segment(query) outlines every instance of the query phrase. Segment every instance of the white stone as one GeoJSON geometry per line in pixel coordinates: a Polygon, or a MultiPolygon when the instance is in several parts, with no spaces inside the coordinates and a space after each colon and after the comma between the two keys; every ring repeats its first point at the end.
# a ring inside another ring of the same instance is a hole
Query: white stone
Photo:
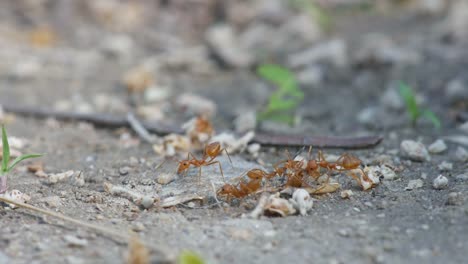
{"type": "Polygon", "coordinates": [[[455,154],[457,160],[464,162],[468,161],[468,151],[464,148],[460,146],[458,147],[457,148],[455,154]]]}
{"type": "Polygon", "coordinates": [[[403,140],[401,143],[400,147],[402,155],[409,158],[410,160],[417,161],[429,161],[430,157],[428,152],[425,146],[421,142],[417,142],[412,140],[403,140]]]}
{"type": "Polygon", "coordinates": [[[451,171],[453,168],[453,164],[446,161],[444,161],[438,165],[439,170],[444,171],[451,171]]]}
{"type": "Polygon", "coordinates": [[[383,165],[381,166],[380,167],[380,172],[383,176],[385,180],[394,180],[399,178],[399,175],[396,174],[394,170],[387,166],[383,165]]]}
{"type": "Polygon", "coordinates": [[[292,55],[288,58],[288,62],[291,67],[301,67],[318,63],[323,62],[330,63],[338,67],[342,67],[347,65],[348,61],[347,54],[347,46],[345,41],[341,39],[333,39],[333,40],[319,44],[313,47],[292,55]]]}
{"type": "Polygon", "coordinates": [[[448,186],[448,180],[445,176],[441,175],[438,176],[438,177],[434,179],[433,184],[433,188],[438,190],[447,188],[448,186]]]}
{"type": "Polygon", "coordinates": [[[407,187],[406,185],[405,190],[410,190],[417,189],[423,187],[424,183],[421,179],[417,179],[415,180],[411,180],[409,181],[407,187]]]}
{"type": "Polygon", "coordinates": [[[439,139],[438,139],[428,147],[428,151],[433,154],[438,154],[444,152],[446,149],[447,151],[447,146],[443,140],[439,139]]]}

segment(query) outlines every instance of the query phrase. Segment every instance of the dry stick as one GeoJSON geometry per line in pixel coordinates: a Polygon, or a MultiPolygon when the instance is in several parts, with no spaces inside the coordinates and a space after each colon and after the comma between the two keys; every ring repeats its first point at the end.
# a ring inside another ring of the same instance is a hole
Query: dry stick
{"type": "Polygon", "coordinates": [[[138,136],[146,142],[152,144],[155,142],[155,137],[151,135],[148,131],[143,125],[135,116],[134,114],[130,112],[130,113],[127,114],[127,120],[132,129],[136,132],[138,136]]]}
{"type": "MultiPolygon", "coordinates": [[[[79,226],[85,227],[92,230],[99,232],[108,236],[118,243],[127,244],[131,237],[132,236],[126,235],[122,232],[117,231],[89,223],[76,219],[51,211],[39,208],[31,205],[16,201],[0,196],[0,201],[37,212],[60,219],[66,221],[73,223],[79,226]],[[121,239],[117,241],[115,238],[121,239]]],[[[148,245],[146,242],[145,246],[149,248],[158,254],[159,254],[168,258],[168,251],[148,245]]]]}
{"type": "MultiPolygon", "coordinates": [[[[276,135],[257,133],[251,142],[256,142],[264,145],[283,146],[312,146],[322,148],[365,148],[372,147],[380,143],[383,137],[377,136],[351,137],[308,136],[288,135],[276,135]]],[[[73,112],[65,112],[29,107],[16,106],[3,104],[4,111],[20,115],[31,116],[42,118],[48,118],[50,117],[63,120],[74,120],[90,122],[98,126],[113,127],[132,126],[129,122],[129,118],[105,114],[85,114],[73,112]]],[[[183,134],[184,132],[180,127],[156,123],[140,122],[141,126],[150,132],[161,135],[170,134],[170,133],[183,134]]]]}

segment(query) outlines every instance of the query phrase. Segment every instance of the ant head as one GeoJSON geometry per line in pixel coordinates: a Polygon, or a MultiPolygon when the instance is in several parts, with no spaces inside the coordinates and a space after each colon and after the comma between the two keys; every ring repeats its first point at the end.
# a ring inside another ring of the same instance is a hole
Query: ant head
{"type": "Polygon", "coordinates": [[[177,173],[181,173],[185,171],[189,168],[191,164],[190,161],[186,160],[182,160],[184,161],[179,161],[179,165],[178,168],[177,173]]]}
{"type": "Polygon", "coordinates": [[[233,186],[229,184],[225,184],[225,185],[221,187],[221,188],[217,193],[217,194],[222,195],[230,194],[233,193],[234,189],[234,187],[233,186]]]}
{"type": "Polygon", "coordinates": [[[253,180],[261,180],[264,176],[266,174],[263,170],[259,169],[253,169],[247,172],[247,177],[253,180]]]}
{"type": "Polygon", "coordinates": [[[316,160],[312,160],[314,159],[308,161],[306,169],[308,173],[313,172],[311,171],[316,171],[318,168],[319,167],[316,161],[316,160]]]}

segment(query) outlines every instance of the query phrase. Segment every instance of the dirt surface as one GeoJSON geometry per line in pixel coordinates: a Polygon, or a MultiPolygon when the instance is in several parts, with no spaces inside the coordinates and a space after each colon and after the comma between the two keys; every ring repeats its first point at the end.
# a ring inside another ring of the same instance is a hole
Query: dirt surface
{"type": "MultiPolygon", "coordinates": [[[[77,122],[65,122],[16,116],[7,126],[9,136],[25,138],[30,143],[20,151],[45,153],[42,159],[47,173],[58,173],[70,170],[81,172],[86,183],[78,185],[74,178],[53,185],[26,170],[27,161],[9,176],[9,188],[19,190],[31,197],[30,204],[125,233],[129,230],[137,231],[142,240],[175,256],[184,248],[197,252],[210,263],[464,263],[468,247],[468,163],[456,154],[459,147],[466,147],[467,142],[455,143],[446,139],[448,149],[439,154],[430,154],[430,161],[416,162],[401,155],[400,144],[405,139],[420,141],[427,147],[436,140],[455,135],[467,136],[455,119],[456,112],[467,111],[468,79],[466,73],[468,58],[466,40],[454,38],[451,31],[441,26],[451,14],[447,9],[430,15],[402,7],[385,11],[353,9],[349,11],[335,10],[332,28],[317,41],[275,53],[272,61],[287,62],[291,55],[333,39],[339,39],[347,44],[345,65],[333,65],[334,55],[322,59],[318,64],[323,74],[321,82],[301,85],[306,97],[297,111],[300,121],[294,128],[265,121],[256,128],[267,132],[342,136],[383,135],[384,141],[375,148],[349,151],[371,166],[383,159],[398,167],[396,180],[385,179],[373,189],[364,192],[350,177],[340,174],[333,176],[342,186],[338,192],[314,197],[314,206],[307,216],[242,218],[256,206],[259,195],[214,205],[212,181],[218,189],[223,183],[216,166],[203,169],[201,184],[197,180],[197,169],[164,185],[157,183],[158,175],[176,172],[178,157],[164,158],[154,152],[152,146],[141,141],[129,128],[108,129],[77,122]],[[423,103],[440,117],[443,127],[437,131],[428,121],[420,120],[415,128],[411,126],[403,107],[392,105],[385,92],[401,79],[412,85],[423,103]],[[104,191],[104,183],[122,186],[145,195],[167,197],[194,194],[208,197],[201,202],[193,201],[169,208],[154,207],[146,209],[125,198],[112,195],[104,191]],[[378,33],[393,39],[394,46],[379,45],[379,49],[410,49],[402,55],[390,55],[388,60],[367,60],[354,58],[366,43],[367,33],[378,33]],[[433,180],[441,174],[448,178],[448,187],[435,190],[433,180]],[[462,87],[455,96],[447,91],[448,83],[459,81],[462,87]],[[422,188],[405,191],[408,181],[422,179],[422,188]],[[350,189],[355,194],[349,199],[341,198],[340,191],[350,189]],[[453,164],[451,169],[439,169],[443,160],[453,164]]],[[[160,1],[179,4],[162,5],[155,19],[147,9],[159,1],[137,1],[135,6],[116,6],[108,16],[89,6],[73,8],[66,4],[30,5],[28,1],[18,1],[23,4],[0,3],[0,10],[10,10],[0,20],[0,105],[25,105],[85,112],[106,112],[122,115],[146,99],[144,95],[130,96],[121,81],[126,72],[163,54],[205,45],[203,32],[221,18],[204,16],[215,13],[217,1],[200,1],[199,10],[190,13],[181,1],[160,1]],[[58,40],[34,43],[28,32],[48,24],[58,40]],[[110,51],[105,41],[116,42],[115,35],[124,35],[132,40],[133,45],[110,51]],[[172,16],[182,18],[188,12],[194,16],[178,22],[186,24],[169,27],[172,16]],[[70,10],[74,10],[70,20],[63,18],[70,10]],[[116,15],[124,16],[117,24],[116,15]]],[[[126,245],[93,231],[22,209],[2,208],[0,212],[0,263],[121,263],[125,261],[126,245]],[[70,241],[70,237],[78,239],[79,243],[70,241]]],[[[217,111],[213,121],[217,131],[232,131],[235,117],[263,106],[273,88],[255,76],[251,65],[227,68],[212,54],[187,63],[183,68],[165,66],[152,72],[157,87],[169,87],[170,96],[155,104],[162,114],[158,121],[179,125],[194,115],[177,106],[177,99],[184,91],[204,96],[216,104],[217,111]],[[199,69],[208,65],[208,70],[199,69]]],[[[230,181],[249,169],[260,167],[268,168],[285,157],[284,148],[262,147],[257,158],[247,153],[233,154],[232,166],[225,157],[220,158],[226,179],[230,181]]],[[[343,149],[324,149],[325,153],[340,155],[343,149]]],[[[153,262],[157,263],[161,256],[152,253],[153,262]]],[[[294,70],[298,73],[308,67],[300,67],[294,70]]],[[[292,154],[299,149],[289,149],[292,154]]]]}

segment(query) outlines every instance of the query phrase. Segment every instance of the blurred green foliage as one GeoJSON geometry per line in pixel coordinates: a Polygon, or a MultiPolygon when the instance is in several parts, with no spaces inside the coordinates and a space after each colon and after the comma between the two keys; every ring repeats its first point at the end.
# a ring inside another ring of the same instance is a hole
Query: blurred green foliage
{"type": "Polygon", "coordinates": [[[441,124],[440,119],[431,111],[427,109],[423,109],[417,104],[416,97],[412,88],[407,84],[403,82],[399,82],[399,92],[404,101],[406,106],[407,112],[414,127],[418,119],[422,117],[426,118],[433,124],[436,129],[441,129],[441,124]]]}
{"type": "Polygon", "coordinates": [[[195,252],[186,250],[187,251],[183,251],[179,256],[178,260],[178,264],[204,264],[205,262],[201,256],[200,256],[196,253],[195,252]]]}
{"type": "Polygon", "coordinates": [[[291,124],[293,124],[295,116],[295,111],[298,106],[304,99],[304,93],[300,90],[295,77],[293,73],[287,69],[279,65],[271,64],[264,64],[257,68],[257,74],[264,79],[270,82],[276,86],[277,90],[271,94],[267,105],[265,109],[259,113],[258,118],[260,120],[269,120],[291,124]]]}

